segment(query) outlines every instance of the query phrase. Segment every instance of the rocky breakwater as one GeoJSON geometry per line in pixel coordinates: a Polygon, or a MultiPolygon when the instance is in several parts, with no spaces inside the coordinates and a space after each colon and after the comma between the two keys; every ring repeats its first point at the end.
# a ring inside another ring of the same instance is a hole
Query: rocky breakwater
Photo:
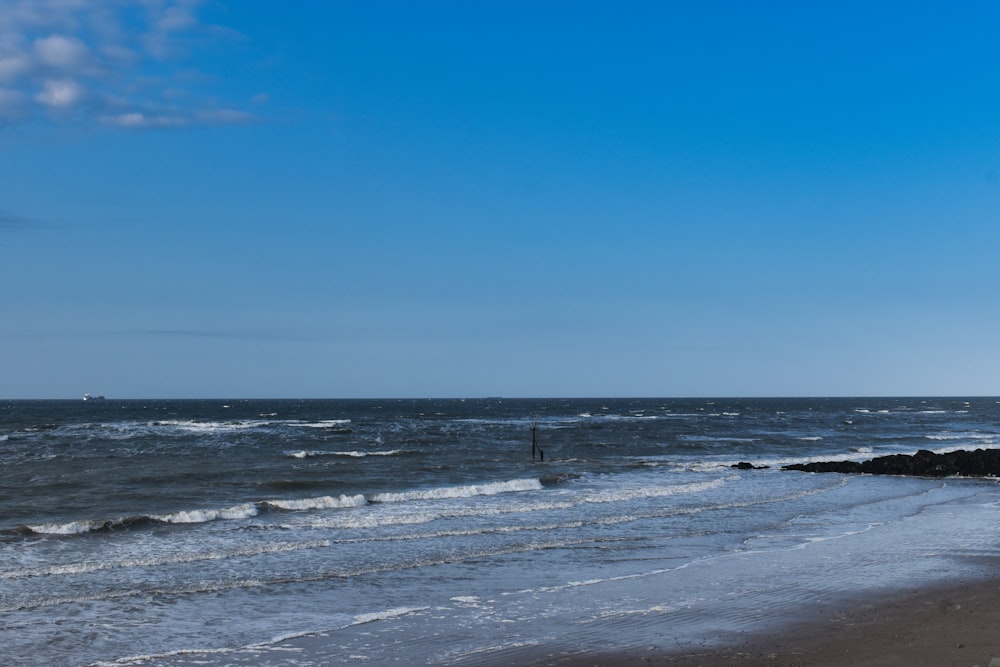
{"type": "Polygon", "coordinates": [[[923,449],[912,455],[900,454],[884,456],[861,462],[841,461],[802,463],[783,466],[782,470],[795,470],[809,472],[825,472],[858,473],[880,475],[899,475],[933,477],[961,476],[966,477],[1000,477],[1000,449],[977,449],[973,451],[961,450],[940,454],[923,449]]]}

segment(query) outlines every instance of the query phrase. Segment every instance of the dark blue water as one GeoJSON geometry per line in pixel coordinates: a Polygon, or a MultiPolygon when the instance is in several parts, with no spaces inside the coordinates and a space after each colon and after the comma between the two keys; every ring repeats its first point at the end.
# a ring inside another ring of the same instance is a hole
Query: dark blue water
{"type": "Polygon", "coordinates": [[[1000,491],[993,480],[874,478],[782,472],[780,464],[804,460],[869,458],[887,453],[993,447],[1000,438],[1000,406],[996,399],[593,399],[138,401],[14,401],[0,404],[0,651],[4,664],[433,664],[472,664],[504,650],[637,644],[685,645],[783,621],[818,603],[837,604],[845,595],[977,574],[998,548],[996,512],[1000,491]],[[740,460],[768,469],[734,470],[740,460]],[[532,423],[539,452],[532,458],[532,423]]]}

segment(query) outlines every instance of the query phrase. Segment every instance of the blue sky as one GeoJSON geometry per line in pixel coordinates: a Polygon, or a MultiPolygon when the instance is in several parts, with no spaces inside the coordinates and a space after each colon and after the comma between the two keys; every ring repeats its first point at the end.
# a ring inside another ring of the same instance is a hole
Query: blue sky
{"type": "Polygon", "coordinates": [[[1000,394],[1000,22],[997,3],[505,2],[265,2],[253,0],[0,0],[0,397],[77,397],[85,391],[120,397],[677,396],[1000,394]]]}

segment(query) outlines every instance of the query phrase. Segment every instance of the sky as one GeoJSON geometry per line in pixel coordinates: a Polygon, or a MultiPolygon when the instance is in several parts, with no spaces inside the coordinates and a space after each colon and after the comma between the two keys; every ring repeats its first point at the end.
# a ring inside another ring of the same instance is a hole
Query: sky
{"type": "Polygon", "coordinates": [[[993,2],[481,2],[190,0],[0,0],[0,398],[79,398],[85,391],[117,398],[1000,395],[1000,4],[993,2]]]}

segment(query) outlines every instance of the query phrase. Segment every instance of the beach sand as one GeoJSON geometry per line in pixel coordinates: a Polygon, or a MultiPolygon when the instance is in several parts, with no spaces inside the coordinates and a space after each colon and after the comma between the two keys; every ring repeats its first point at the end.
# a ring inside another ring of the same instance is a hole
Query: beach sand
{"type": "Polygon", "coordinates": [[[723,638],[724,646],[679,652],[651,636],[646,647],[603,654],[575,654],[572,647],[543,647],[534,656],[509,654],[492,656],[489,666],[516,665],[574,667],[699,667],[806,667],[847,666],[880,667],[1000,667],[1000,583],[1000,579],[929,589],[858,601],[805,622],[800,622],[774,633],[723,638]]]}

